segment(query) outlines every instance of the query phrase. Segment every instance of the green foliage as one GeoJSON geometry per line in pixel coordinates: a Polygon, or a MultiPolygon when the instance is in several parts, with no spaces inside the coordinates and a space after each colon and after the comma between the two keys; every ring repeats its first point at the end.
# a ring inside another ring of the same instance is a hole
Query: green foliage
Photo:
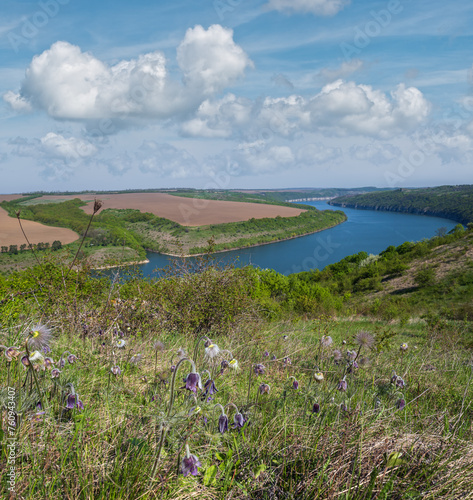
{"type": "MultiPolygon", "coordinates": [[[[346,195],[334,199],[330,203],[337,206],[341,206],[392,211],[438,216],[448,218],[466,224],[473,221],[473,185],[461,185],[457,186],[443,186],[432,188],[409,189],[403,188],[394,190],[354,195],[346,195]]],[[[454,231],[464,230],[461,225],[456,227],[454,231]]],[[[439,232],[438,236],[443,236],[443,232],[439,232]]]]}

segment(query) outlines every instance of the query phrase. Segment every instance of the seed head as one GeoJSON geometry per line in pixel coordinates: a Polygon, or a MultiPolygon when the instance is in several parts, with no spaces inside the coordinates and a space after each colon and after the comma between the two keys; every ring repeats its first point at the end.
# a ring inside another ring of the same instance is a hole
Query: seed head
{"type": "Polygon", "coordinates": [[[215,344],[208,344],[210,345],[205,348],[205,357],[210,360],[214,359],[219,355],[220,351],[219,347],[215,344]]]}
{"type": "Polygon", "coordinates": [[[361,347],[370,349],[374,346],[375,342],[375,338],[369,332],[362,330],[357,333],[354,340],[361,347]]]}
{"type": "Polygon", "coordinates": [[[329,347],[331,344],[332,346],[333,341],[331,337],[332,336],[324,336],[326,335],[322,336],[320,340],[322,347],[329,347]]]}
{"type": "Polygon", "coordinates": [[[316,382],[320,383],[324,380],[324,376],[322,372],[315,372],[314,374],[314,378],[316,381],[316,382]]]}
{"type": "Polygon", "coordinates": [[[31,350],[39,350],[46,346],[49,346],[52,336],[51,330],[46,326],[41,324],[37,324],[30,329],[27,333],[26,331],[28,346],[31,350]]]}
{"type": "Polygon", "coordinates": [[[265,394],[269,394],[270,390],[270,386],[268,384],[262,383],[259,387],[259,392],[261,395],[265,394]]]}

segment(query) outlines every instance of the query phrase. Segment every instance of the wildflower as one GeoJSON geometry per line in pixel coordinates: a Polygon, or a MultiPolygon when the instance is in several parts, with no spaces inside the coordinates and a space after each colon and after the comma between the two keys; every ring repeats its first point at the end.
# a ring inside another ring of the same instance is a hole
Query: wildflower
{"type": "Polygon", "coordinates": [[[225,370],[229,365],[228,360],[227,362],[224,358],[224,360],[222,360],[220,365],[221,367],[221,371],[225,370]]]}
{"type": "Polygon", "coordinates": [[[197,407],[193,407],[189,410],[188,415],[189,416],[194,415],[192,414],[197,414],[201,412],[201,407],[199,406],[195,406],[197,407]]]}
{"type": "Polygon", "coordinates": [[[402,343],[400,346],[400,351],[403,352],[407,351],[408,347],[408,344],[406,343],[402,343]]]}
{"type": "Polygon", "coordinates": [[[198,473],[198,468],[201,464],[198,458],[194,454],[190,454],[188,445],[186,443],[186,455],[183,459],[181,465],[181,471],[185,478],[187,476],[190,474],[196,476],[198,473]]]}
{"type": "Polygon", "coordinates": [[[400,388],[404,388],[405,387],[405,383],[402,377],[398,376],[395,383],[396,387],[400,388]]]}
{"type": "Polygon", "coordinates": [[[122,349],[120,348],[125,348],[126,344],[126,341],[124,339],[120,339],[115,342],[116,347],[122,349]]]}
{"type": "Polygon", "coordinates": [[[229,362],[229,365],[232,369],[237,370],[239,367],[238,361],[234,358],[229,362]]]}
{"type": "Polygon", "coordinates": [[[361,347],[367,348],[371,348],[373,347],[375,342],[375,339],[369,332],[362,330],[357,333],[354,340],[361,347]]]}
{"type": "Polygon", "coordinates": [[[35,414],[31,419],[32,422],[41,422],[44,414],[47,413],[44,411],[40,411],[36,413],[35,414]]]}
{"type": "Polygon", "coordinates": [[[395,384],[397,379],[397,375],[395,371],[392,371],[392,375],[390,380],[391,384],[395,384]]]}
{"type": "Polygon", "coordinates": [[[344,378],[341,380],[340,380],[338,385],[337,388],[340,392],[346,392],[347,390],[347,383],[344,376],[344,378]]]}
{"type": "Polygon", "coordinates": [[[131,357],[130,362],[131,363],[136,365],[140,363],[142,359],[142,355],[139,353],[131,357]]]}
{"type": "Polygon", "coordinates": [[[205,357],[211,360],[212,360],[217,357],[220,352],[220,351],[219,347],[215,344],[210,344],[209,346],[205,348],[205,357]]]}
{"type": "Polygon", "coordinates": [[[266,349],[263,354],[263,357],[269,357],[269,353],[266,349]]]}
{"type": "Polygon", "coordinates": [[[164,345],[162,341],[156,340],[153,344],[153,349],[157,351],[158,350],[164,350],[164,345]]]}
{"type": "Polygon", "coordinates": [[[299,382],[295,379],[294,378],[293,385],[293,389],[296,390],[299,388],[299,382]]]}
{"type": "Polygon", "coordinates": [[[119,366],[116,365],[111,367],[111,373],[115,375],[116,376],[121,374],[121,370],[119,366]]]}
{"type": "Polygon", "coordinates": [[[333,342],[331,336],[324,336],[326,335],[322,336],[320,340],[322,347],[329,347],[333,342]]]}
{"type": "Polygon", "coordinates": [[[288,335],[283,335],[283,340],[287,340],[288,339],[288,335]]]}
{"type": "Polygon", "coordinates": [[[237,412],[234,417],[234,421],[233,428],[238,429],[239,429],[243,428],[244,424],[245,424],[246,420],[240,412],[237,412]]]}
{"type": "Polygon", "coordinates": [[[322,372],[315,372],[314,375],[314,379],[318,382],[320,383],[321,382],[324,380],[324,376],[322,372]]]}
{"type": "Polygon", "coordinates": [[[283,361],[285,365],[286,366],[291,365],[292,363],[290,358],[289,357],[285,357],[284,359],[283,357],[283,361]]]}
{"type": "Polygon", "coordinates": [[[12,361],[12,360],[17,358],[20,353],[19,348],[14,346],[13,346],[6,349],[5,349],[4,353],[6,357],[8,362],[12,361]]]}
{"type": "Polygon", "coordinates": [[[41,350],[44,346],[48,346],[51,340],[52,334],[50,329],[44,325],[38,324],[33,326],[30,331],[25,334],[28,336],[27,343],[28,341],[28,347],[33,350],[41,350]]]}
{"type": "Polygon", "coordinates": [[[45,356],[44,361],[46,368],[51,369],[53,366],[54,362],[50,357],[46,357],[45,356]]]}
{"type": "Polygon", "coordinates": [[[194,372],[190,372],[187,376],[185,380],[185,388],[195,393],[196,395],[198,389],[202,390],[201,378],[199,374],[194,372]]]}
{"type": "Polygon", "coordinates": [[[181,359],[187,356],[187,355],[184,349],[183,348],[179,348],[177,352],[177,357],[178,355],[179,359],[181,359]]]}
{"type": "Polygon", "coordinates": [[[171,373],[175,372],[176,368],[176,365],[171,365],[170,369],[171,373]]]}
{"type": "Polygon", "coordinates": [[[273,361],[277,359],[276,355],[273,354],[271,357],[272,362],[273,361]]]}
{"type": "Polygon", "coordinates": [[[396,403],[396,405],[397,409],[402,410],[406,405],[406,404],[405,400],[401,398],[396,403]]]}
{"type": "Polygon", "coordinates": [[[256,375],[263,375],[265,372],[265,366],[261,364],[258,364],[254,365],[254,371],[256,375]]]}
{"type": "Polygon", "coordinates": [[[209,378],[205,383],[204,386],[205,391],[204,396],[210,396],[218,392],[218,389],[217,389],[213,380],[209,378]]]}
{"type": "Polygon", "coordinates": [[[67,357],[67,361],[71,364],[73,364],[78,358],[73,354],[69,354],[67,357]]]}
{"type": "Polygon", "coordinates": [[[228,416],[224,413],[219,417],[218,424],[219,432],[222,434],[228,431],[228,416]]]}
{"type": "Polygon", "coordinates": [[[337,365],[340,360],[341,362],[342,356],[342,352],[339,350],[337,349],[333,351],[333,355],[334,361],[337,365]]]}
{"type": "Polygon", "coordinates": [[[59,369],[55,368],[53,368],[51,372],[51,378],[58,378],[60,374],[61,373],[59,369]]]}
{"type": "Polygon", "coordinates": [[[66,402],[66,408],[69,409],[73,409],[76,407],[80,410],[84,410],[84,406],[81,400],[79,400],[78,395],[74,393],[71,393],[67,395],[66,402]]]}
{"type": "Polygon", "coordinates": [[[320,406],[317,402],[315,403],[314,404],[312,409],[312,413],[317,414],[320,412],[320,406]]]}
{"type": "Polygon", "coordinates": [[[259,387],[259,392],[261,395],[265,394],[269,394],[270,390],[270,386],[268,384],[262,383],[259,387]]]}
{"type": "Polygon", "coordinates": [[[32,367],[36,370],[43,369],[44,371],[45,367],[45,359],[43,355],[38,351],[34,351],[29,357],[29,362],[34,366],[32,367]]]}
{"type": "Polygon", "coordinates": [[[207,338],[204,343],[204,347],[206,348],[212,345],[214,343],[208,338],[207,338]]]}
{"type": "Polygon", "coordinates": [[[30,365],[30,362],[28,357],[26,354],[22,356],[21,359],[20,358],[22,364],[26,367],[30,365]]]}
{"type": "Polygon", "coordinates": [[[346,343],[346,340],[343,340],[342,343],[342,345],[346,345],[347,341],[346,343]]]}
{"type": "Polygon", "coordinates": [[[347,353],[347,357],[349,361],[353,361],[355,360],[357,356],[357,352],[353,350],[353,351],[348,350],[347,353]]]}

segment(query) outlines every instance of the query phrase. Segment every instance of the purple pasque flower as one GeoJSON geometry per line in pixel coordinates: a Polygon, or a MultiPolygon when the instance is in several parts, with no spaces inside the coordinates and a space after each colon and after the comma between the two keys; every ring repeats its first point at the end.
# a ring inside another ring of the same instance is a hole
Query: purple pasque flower
{"type": "Polygon", "coordinates": [[[196,395],[198,389],[202,390],[202,387],[201,378],[199,374],[194,372],[190,372],[187,376],[185,380],[185,389],[189,390],[195,393],[196,395]]]}
{"type": "Polygon", "coordinates": [[[239,412],[237,412],[234,416],[234,421],[233,428],[235,429],[239,429],[243,428],[244,424],[245,424],[246,420],[243,415],[239,412]]]}
{"type": "Polygon", "coordinates": [[[51,378],[58,378],[61,372],[59,369],[55,368],[53,368],[51,372],[51,378]]]}
{"type": "Polygon", "coordinates": [[[26,367],[27,367],[31,364],[30,363],[28,356],[26,354],[22,356],[21,359],[20,358],[22,364],[26,367]]]}
{"type": "Polygon", "coordinates": [[[405,387],[405,383],[401,376],[397,376],[395,383],[396,387],[400,388],[404,388],[405,387]]]}
{"type": "Polygon", "coordinates": [[[317,414],[320,412],[320,406],[317,402],[315,403],[314,404],[312,409],[312,413],[317,414]]]}
{"type": "Polygon", "coordinates": [[[339,381],[337,388],[340,392],[346,392],[348,387],[345,378],[343,378],[343,379],[339,381]]]}
{"type": "Polygon", "coordinates": [[[396,402],[396,407],[397,409],[402,410],[406,405],[405,399],[401,398],[396,402]]]}
{"type": "Polygon", "coordinates": [[[292,385],[294,390],[297,390],[299,387],[299,382],[295,379],[294,378],[293,383],[292,385]]]}
{"type": "Polygon", "coordinates": [[[4,353],[6,357],[8,362],[12,361],[14,358],[15,360],[20,353],[20,352],[18,347],[13,346],[6,349],[5,349],[4,353]]]}
{"type": "Polygon", "coordinates": [[[188,453],[183,459],[181,465],[181,471],[184,477],[188,476],[190,472],[190,474],[194,476],[198,475],[198,469],[201,465],[200,461],[195,455],[188,453]]]}
{"type": "Polygon", "coordinates": [[[266,349],[263,353],[263,357],[269,357],[269,353],[266,349]]]}
{"type": "Polygon", "coordinates": [[[258,389],[260,394],[262,395],[265,394],[269,394],[270,390],[270,386],[268,384],[262,383],[259,387],[258,389]]]}
{"type": "Polygon", "coordinates": [[[67,357],[67,361],[71,364],[73,364],[78,358],[73,354],[69,354],[67,357]]]}
{"type": "Polygon", "coordinates": [[[44,363],[47,369],[51,369],[53,367],[54,361],[49,357],[45,357],[44,359],[44,363]]]}
{"type": "Polygon", "coordinates": [[[79,398],[78,394],[74,393],[69,393],[66,398],[66,408],[71,410],[77,407],[79,411],[84,409],[84,406],[82,402],[79,398]]]}
{"type": "Polygon", "coordinates": [[[121,374],[121,370],[119,366],[117,365],[111,367],[111,373],[117,376],[121,374]]]}
{"type": "Polygon", "coordinates": [[[206,396],[210,396],[218,392],[218,389],[217,389],[213,380],[209,378],[205,383],[204,386],[205,391],[203,396],[206,397],[206,396]]]}
{"type": "Polygon", "coordinates": [[[263,375],[265,372],[265,366],[262,364],[255,364],[254,367],[254,371],[257,376],[259,375],[263,375]]]}
{"type": "Polygon", "coordinates": [[[219,432],[222,434],[228,431],[228,417],[226,414],[222,414],[219,418],[218,423],[219,432]]]}

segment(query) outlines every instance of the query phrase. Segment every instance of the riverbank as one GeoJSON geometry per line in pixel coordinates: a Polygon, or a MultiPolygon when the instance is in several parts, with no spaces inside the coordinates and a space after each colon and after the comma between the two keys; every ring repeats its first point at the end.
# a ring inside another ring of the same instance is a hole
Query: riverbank
{"type": "MultiPolygon", "coordinates": [[[[311,231],[301,234],[284,238],[272,240],[272,241],[258,243],[250,245],[235,247],[219,250],[212,251],[212,254],[219,254],[234,251],[243,250],[251,248],[258,247],[295,239],[321,232],[325,230],[330,229],[339,225],[347,221],[347,217],[345,215],[345,219],[330,226],[324,228],[311,231]]],[[[162,252],[156,252],[152,250],[146,250],[149,252],[156,253],[167,256],[172,257],[180,257],[184,258],[195,257],[203,256],[208,254],[208,252],[205,252],[193,254],[177,254],[162,252]]]]}

